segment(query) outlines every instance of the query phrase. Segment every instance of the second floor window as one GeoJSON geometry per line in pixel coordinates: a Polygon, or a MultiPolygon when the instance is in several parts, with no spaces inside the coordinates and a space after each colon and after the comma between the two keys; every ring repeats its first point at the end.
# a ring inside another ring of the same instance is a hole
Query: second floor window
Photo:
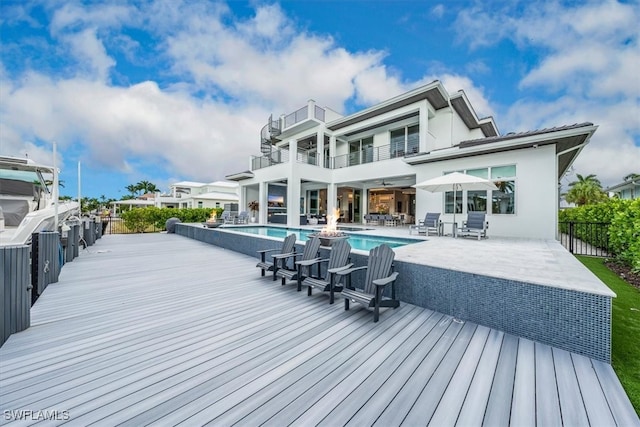
{"type": "Polygon", "coordinates": [[[390,157],[394,158],[416,153],[419,151],[419,125],[402,127],[404,128],[391,131],[390,136],[390,157]]]}

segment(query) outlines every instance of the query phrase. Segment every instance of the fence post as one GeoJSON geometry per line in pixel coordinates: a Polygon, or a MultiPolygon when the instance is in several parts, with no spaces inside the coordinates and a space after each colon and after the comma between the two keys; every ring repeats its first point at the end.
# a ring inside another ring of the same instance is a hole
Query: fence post
{"type": "Polygon", "coordinates": [[[0,289],[0,347],[12,333],[23,331],[30,327],[31,285],[29,268],[30,254],[30,248],[26,245],[12,246],[0,247],[0,268],[3,279],[0,289]]]}
{"type": "Polygon", "coordinates": [[[574,253],[574,223],[575,222],[571,221],[569,223],[569,249],[570,253],[574,253]]]}
{"type": "Polygon", "coordinates": [[[57,282],[61,268],[59,247],[60,238],[58,232],[42,231],[38,233],[33,233],[32,238],[31,282],[33,287],[32,294],[32,302],[33,304],[44,291],[49,284],[57,282]]]}

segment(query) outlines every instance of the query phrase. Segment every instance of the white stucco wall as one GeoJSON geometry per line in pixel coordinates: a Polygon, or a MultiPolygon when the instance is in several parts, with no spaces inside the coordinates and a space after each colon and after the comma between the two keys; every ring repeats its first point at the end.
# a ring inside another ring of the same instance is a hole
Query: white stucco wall
{"type": "MultiPolygon", "coordinates": [[[[516,164],[516,213],[511,215],[486,213],[489,224],[489,236],[520,237],[552,239],[556,238],[557,209],[558,203],[555,146],[547,146],[534,149],[526,149],[419,165],[415,166],[417,183],[441,175],[446,171],[471,169],[516,164]]],[[[443,221],[453,221],[453,214],[444,214],[444,194],[417,190],[416,197],[416,215],[418,219],[424,218],[425,212],[441,212],[443,221]]],[[[456,214],[456,221],[460,223],[466,216],[466,206],[463,206],[463,214],[456,214]]]]}

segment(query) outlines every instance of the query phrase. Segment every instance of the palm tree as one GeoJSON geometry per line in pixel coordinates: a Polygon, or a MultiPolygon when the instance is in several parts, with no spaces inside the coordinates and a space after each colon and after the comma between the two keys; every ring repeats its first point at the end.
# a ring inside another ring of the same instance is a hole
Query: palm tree
{"type": "Polygon", "coordinates": [[[148,181],[144,180],[139,182],[136,185],[137,189],[143,193],[144,194],[150,193],[154,193],[159,190],[158,189],[156,185],[148,181]]]}
{"type": "Polygon", "coordinates": [[[136,195],[139,190],[138,186],[134,184],[131,184],[125,187],[130,193],[131,197],[131,198],[135,198],[136,195]]]}
{"type": "Polygon", "coordinates": [[[596,177],[596,175],[592,174],[585,176],[576,173],[577,181],[570,182],[569,185],[570,189],[565,196],[567,202],[574,203],[578,206],[597,203],[607,198],[600,182],[596,177]]]}

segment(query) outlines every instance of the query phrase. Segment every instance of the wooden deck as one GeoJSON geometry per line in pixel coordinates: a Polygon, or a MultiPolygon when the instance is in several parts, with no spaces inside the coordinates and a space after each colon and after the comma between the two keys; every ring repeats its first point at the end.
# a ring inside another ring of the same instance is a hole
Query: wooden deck
{"type": "Polygon", "coordinates": [[[62,270],[59,283],[50,285],[32,309],[32,328],[12,336],[0,350],[0,424],[9,423],[20,411],[68,411],[68,425],[206,425],[381,425],[449,425],[634,426],[640,423],[610,365],[470,323],[458,323],[448,316],[406,304],[395,310],[382,311],[380,322],[374,325],[371,313],[356,304],[346,313],[341,300],[330,306],[326,295],[311,296],[261,276],[252,258],[173,234],[106,236],[62,270]]]}

